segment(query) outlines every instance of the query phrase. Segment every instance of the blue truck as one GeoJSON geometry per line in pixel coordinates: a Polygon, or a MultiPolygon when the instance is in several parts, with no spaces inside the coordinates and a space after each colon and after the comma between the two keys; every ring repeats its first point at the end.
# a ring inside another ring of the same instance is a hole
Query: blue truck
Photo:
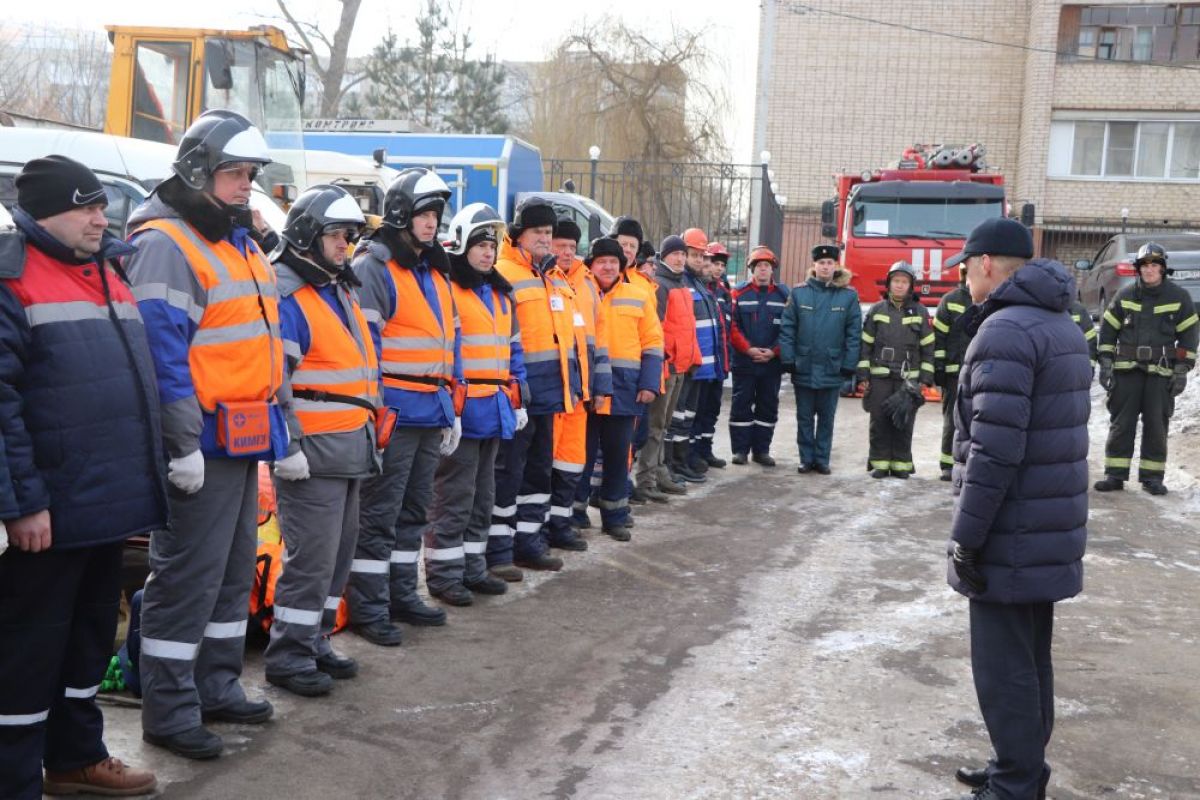
{"type": "Polygon", "coordinates": [[[451,203],[455,210],[476,201],[491,204],[505,220],[511,220],[516,205],[528,195],[542,196],[553,204],[560,215],[574,219],[583,231],[582,249],[592,239],[606,234],[611,229],[612,215],[589,198],[572,192],[544,190],[544,175],[540,150],[516,137],[507,135],[399,133],[358,128],[348,125],[348,130],[305,130],[304,142],[305,149],[332,151],[370,159],[396,169],[418,166],[431,168],[444,178],[453,191],[451,203]]]}

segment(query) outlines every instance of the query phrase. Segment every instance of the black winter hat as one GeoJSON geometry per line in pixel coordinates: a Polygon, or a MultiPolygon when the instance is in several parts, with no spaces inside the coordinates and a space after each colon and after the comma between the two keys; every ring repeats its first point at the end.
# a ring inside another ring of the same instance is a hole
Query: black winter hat
{"type": "Polygon", "coordinates": [[[639,244],[643,243],[645,239],[642,226],[636,219],[626,216],[621,216],[614,223],[610,235],[615,240],[617,236],[624,235],[633,237],[638,240],[639,244]]]}
{"type": "Polygon", "coordinates": [[[52,155],[28,161],[14,180],[17,190],[17,204],[36,221],[75,209],[97,204],[108,205],[106,191],[94,173],[84,164],[62,155],[52,155]]]}
{"type": "Polygon", "coordinates": [[[548,201],[539,197],[529,197],[522,201],[516,209],[513,220],[509,227],[509,236],[514,242],[526,229],[549,226],[554,226],[558,220],[553,207],[548,201]]]}
{"type": "Polygon", "coordinates": [[[659,249],[659,257],[665,259],[671,252],[682,251],[686,252],[687,246],[679,235],[672,235],[663,239],[659,249]]]}
{"type": "Polygon", "coordinates": [[[655,250],[653,245],[648,241],[642,241],[638,249],[636,256],[636,260],[638,264],[643,264],[655,256],[655,250]]]}
{"type": "Polygon", "coordinates": [[[559,217],[554,224],[554,231],[552,237],[555,239],[568,239],[578,243],[582,237],[582,232],[579,226],[573,221],[564,217],[559,217]]]}
{"type": "Polygon", "coordinates": [[[838,260],[840,255],[840,250],[836,245],[828,244],[818,244],[812,248],[811,257],[814,262],[824,259],[838,260]]]}
{"type": "Polygon", "coordinates": [[[595,259],[602,256],[611,256],[617,258],[621,269],[625,268],[627,264],[624,252],[619,243],[614,238],[602,237],[592,241],[589,257],[585,259],[585,264],[590,267],[595,259]]]}

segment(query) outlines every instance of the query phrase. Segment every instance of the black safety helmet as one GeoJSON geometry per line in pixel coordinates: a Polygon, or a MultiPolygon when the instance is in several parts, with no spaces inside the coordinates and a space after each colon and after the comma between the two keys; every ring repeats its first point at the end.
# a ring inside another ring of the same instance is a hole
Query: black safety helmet
{"type": "Polygon", "coordinates": [[[432,170],[424,168],[409,168],[402,171],[394,178],[386,191],[382,219],[383,224],[397,229],[404,230],[410,227],[414,216],[429,210],[436,210],[441,217],[452,193],[444,181],[432,170]]]}
{"type": "Polygon", "coordinates": [[[317,238],[331,229],[344,228],[352,231],[351,242],[356,241],[365,226],[365,218],[356,200],[342,187],[329,184],[318,184],[307,189],[294,202],[287,215],[286,223],[281,234],[282,238],[299,251],[314,249],[317,238]]]}
{"type": "Polygon", "coordinates": [[[893,263],[888,269],[885,280],[885,291],[890,285],[892,276],[897,273],[902,273],[906,275],[910,278],[910,291],[915,288],[917,277],[916,269],[908,262],[904,260],[900,260],[893,263]]]}
{"type": "Polygon", "coordinates": [[[185,185],[194,190],[203,190],[220,166],[231,163],[254,163],[262,166],[272,162],[267,144],[259,129],[244,116],[236,112],[223,109],[215,109],[203,112],[185,132],[180,142],[172,169],[185,185]]]}
{"type": "Polygon", "coordinates": [[[1143,264],[1156,262],[1161,264],[1164,268],[1164,274],[1169,275],[1173,273],[1173,269],[1168,266],[1168,258],[1166,250],[1160,245],[1152,241],[1141,246],[1138,251],[1134,263],[1135,268],[1140,268],[1143,264]]]}

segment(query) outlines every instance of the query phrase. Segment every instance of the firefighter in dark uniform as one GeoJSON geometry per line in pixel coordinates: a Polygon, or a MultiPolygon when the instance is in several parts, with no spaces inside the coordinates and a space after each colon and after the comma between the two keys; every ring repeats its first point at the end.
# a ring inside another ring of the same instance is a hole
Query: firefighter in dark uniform
{"type": "Polygon", "coordinates": [[[928,313],[913,294],[917,272],[907,261],[897,261],[888,270],[886,296],[868,310],[863,322],[862,347],[857,376],[860,387],[864,390],[863,405],[870,415],[868,469],[874,478],[894,477],[906,479],[913,473],[912,453],[913,417],[903,428],[895,426],[883,402],[902,389],[906,381],[917,381],[924,386],[932,385],[934,378],[934,334],[928,313]]]}
{"type": "Polygon", "coordinates": [[[1163,482],[1166,467],[1168,424],[1174,409],[1174,399],[1185,389],[1188,372],[1194,367],[1200,327],[1191,296],[1168,278],[1167,253],[1159,244],[1149,243],[1139,249],[1134,265],[1138,275],[1136,282],[1118,292],[1103,315],[1098,349],[1101,385],[1108,391],[1107,407],[1112,418],[1105,453],[1105,478],[1095,484],[1095,490],[1104,492],[1122,489],[1130,474],[1138,417],[1143,421],[1139,477],[1144,490],[1155,496],[1168,492],[1163,482]]]}
{"type": "Polygon", "coordinates": [[[966,286],[966,269],[960,264],[960,284],[941,299],[932,320],[934,331],[934,382],[942,391],[942,405],[943,421],[940,456],[941,480],[951,481],[953,462],[952,448],[955,429],[953,418],[953,411],[957,394],[958,375],[970,338],[964,326],[958,322],[973,302],[966,286]]]}
{"type": "Polygon", "coordinates": [[[1070,316],[1083,333],[1088,344],[1090,360],[1093,368],[1093,376],[1097,364],[1098,356],[1098,333],[1090,313],[1082,303],[1077,300],[1067,309],[1070,316]]]}

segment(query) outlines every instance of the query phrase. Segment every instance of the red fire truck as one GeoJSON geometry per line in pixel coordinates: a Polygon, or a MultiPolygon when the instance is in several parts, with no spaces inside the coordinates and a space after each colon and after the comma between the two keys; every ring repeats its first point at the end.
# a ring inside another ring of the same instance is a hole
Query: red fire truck
{"type": "MultiPolygon", "coordinates": [[[[852,283],[864,303],[872,303],[883,294],[885,274],[892,263],[904,259],[913,265],[920,277],[915,288],[925,305],[934,305],[957,284],[956,270],[942,268],[945,261],[961,250],[968,232],[985,218],[1008,215],[1003,176],[990,170],[984,160],[984,146],[917,145],[907,148],[896,165],[857,174],[835,174],[837,197],[822,203],[822,235],[836,240],[842,249],[841,261],[854,275],[852,283]]],[[[1032,226],[1034,209],[1030,203],[1021,208],[1021,221],[1032,226]]]]}

